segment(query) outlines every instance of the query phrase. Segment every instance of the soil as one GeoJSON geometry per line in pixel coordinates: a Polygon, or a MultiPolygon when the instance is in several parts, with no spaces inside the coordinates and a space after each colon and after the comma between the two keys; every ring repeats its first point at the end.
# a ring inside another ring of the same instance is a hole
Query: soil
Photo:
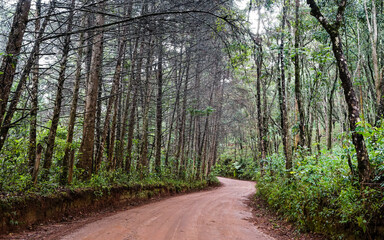
{"type": "Polygon", "coordinates": [[[291,223],[284,219],[272,209],[268,205],[266,201],[259,196],[255,196],[254,194],[248,196],[246,203],[252,208],[252,218],[249,219],[259,230],[277,239],[282,240],[324,240],[329,239],[324,236],[320,234],[312,233],[305,233],[301,232],[291,223]]]}
{"type": "Polygon", "coordinates": [[[278,216],[268,209],[264,202],[258,198],[255,203],[251,198],[255,195],[255,182],[219,178],[222,187],[209,190],[160,199],[156,198],[144,203],[138,203],[138,206],[129,206],[118,209],[109,209],[96,213],[79,213],[79,216],[70,217],[62,222],[39,226],[34,229],[22,233],[0,236],[0,239],[78,239],[149,240],[255,240],[270,240],[274,239],[281,240],[291,239],[310,240],[322,240],[326,238],[312,234],[301,234],[290,224],[285,221],[279,220],[278,216]]]}

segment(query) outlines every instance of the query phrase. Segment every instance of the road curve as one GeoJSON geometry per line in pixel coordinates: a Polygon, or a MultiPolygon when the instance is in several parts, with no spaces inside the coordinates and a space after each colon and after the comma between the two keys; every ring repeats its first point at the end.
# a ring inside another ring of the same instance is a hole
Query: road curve
{"type": "Polygon", "coordinates": [[[272,238],[260,232],[253,224],[246,220],[251,217],[251,211],[244,202],[247,196],[255,192],[254,182],[241,181],[223,178],[218,178],[223,184],[223,186],[214,190],[194,193],[170,198],[165,200],[120,212],[116,214],[86,225],[72,233],[60,239],[66,240],[72,239],[81,240],[156,240],[263,240],[271,240],[272,238]]]}

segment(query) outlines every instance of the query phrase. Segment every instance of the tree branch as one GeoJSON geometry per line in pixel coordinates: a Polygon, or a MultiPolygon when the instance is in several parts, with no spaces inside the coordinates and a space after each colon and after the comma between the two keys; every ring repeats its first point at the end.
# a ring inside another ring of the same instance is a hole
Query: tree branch
{"type": "Polygon", "coordinates": [[[336,20],[334,26],[337,29],[339,29],[342,21],[343,17],[347,2],[347,0],[341,0],[339,4],[338,11],[337,10],[336,20]]]}
{"type": "MultiPolygon", "coordinates": [[[[324,17],[315,1],[316,0],[307,0],[307,4],[309,5],[311,9],[310,14],[316,18],[321,24],[324,28],[329,34],[332,34],[334,31],[335,30],[333,25],[329,23],[329,22],[326,17],[324,17]]],[[[344,1],[346,0],[342,0],[344,1]]],[[[339,14],[339,11],[338,12],[339,14]]]]}
{"type": "Polygon", "coordinates": [[[109,27],[120,24],[125,23],[136,21],[144,19],[151,17],[161,16],[168,15],[174,15],[189,14],[193,13],[210,15],[214,17],[219,18],[231,25],[233,25],[230,20],[225,16],[221,16],[214,13],[208,11],[198,10],[188,10],[184,11],[178,11],[162,12],[146,14],[131,18],[127,18],[122,20],[111,22],[103,25],[99,25],[87,28],[74,31],[70,32],[53,35],[44,37],[44,38],[39,39],[40,42],[45,41],[51,39],[53,39],[64,36],[69,35],[77,34],[82,32],[86,32],[92,30],[100,29],[109,27]]]}

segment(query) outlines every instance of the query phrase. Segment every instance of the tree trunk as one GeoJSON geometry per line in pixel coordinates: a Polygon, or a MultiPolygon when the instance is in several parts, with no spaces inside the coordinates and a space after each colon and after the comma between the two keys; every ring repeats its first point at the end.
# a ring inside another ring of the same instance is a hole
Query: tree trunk
{"type": "Polygon", "coordinates": [[[155,140],[156,138],[155,147],[155,169],[157,173],[161,173],[161,157],[162,135],[162,123],[163,119],[162,108],[162,99],[163,89],[162,91],[163,83],[163,52],[162,39],[160,39],[158,45],[159,43],[159,48],[158,67],[157,72],[158,70],[157,79],[157,89],[156,110],[156,133],[155,140]]]}
{"type": "Polygon", "coordinates": [[[111,134],[110,139],[108,152],[107,157],[107,159],[109,170],[112,170],[116,168],[117,164],[115,160],[117,159],[115,158],[113,158],[113,151],[115,143],[115,140],[117,133],[116,134],[117,117],[119,109],[119,97],[117,93],[119,91],[120,85],[120,78],[119,81],[117,88],[114,106],[113,109],[113,114],[112,121],[110,129],[111,134]]]}
{"type": "MultiPolygon", "coordinates": [[[[9,97],[15,74],[19,56],[21,49],[24,34],[28,20],[28,16],[31,4],[31,0],[19,0],[16,7],[12,25],[9,35],[4,57],[3,57],[0,69],[0,125],[5,114],[9,97]]],[[[5,141],[5,138],[0,140],[5,141]]],[[[2,146],[1,144],[0,150],[2,146]]]]}
{"type": "Polygon", "coordinates": [[[374,0],[371,1],[372,5],[371,12],[371,22],[369,19],[368,11],[367,9],[366,0],[364,0],[364,6],[369,34],[369,36],[371,43],[372,60],[374,73],[374,78],[376,94],[376,102],[377,106],[379,106],[382,93],[381,94],[380,84],[381,80],[380,79],[379,68],[378,63],[377,48],[378,32],[376,14],[376,5],[374,0]]]}
{"type": "MultiPolygon", "coordinates": [[[[168,135],[167,148],[165,156],[165,165],[168,166],[169,157],[171,149],[172,138],[172,134],[174,125],[175,115],[179,106],[180,95],[180,91],[182,82],[181,73],[181,69],[179,69],[179,75],[177,74],[177,70],[175,70],[175,78],[176,96],[175,101],[173,109],[172,114],[170,121],[169,133],[168,135]]],[[[177,62],[178,61],[175,61],[175,65],[178,65],[177,62]]],[[[182,52],[180,54],[182,57],[182,52]]]]}
{"type": "MultiPolygon", "coordinates": [[[[187,51],[186,68],[185,80],[183,92],[183,97],[182,104],[180,121],[179,130],[179,137],[177,150],[176,159],[177,159],[180,166],[182,168],[181,171],[183,171],[185,167],[185,145],[186,137],[185,137],[187,106],[187,99],[189,78],[190,58],[190,53],[191,52],[187,51]]],[[[180,172],[180,168],[178,168],[178,175],[180,172]]]]}
{"type": "Polygon", "coordinates": [[[32,180],[34,184],[35,185],[36,185],[38,176],[39,169],[41,156],[42,154],[43,148],[41,144],[38,144],[36,150],[36,158],[34,162],[34,166],[32,174],[32,180]]]}
{"type": "Polygon", "coordinates": [[[256,45],[257,51],[257,55],[256,53],[254,57],[257,70],[256,69],[257,74],[256,83],[256,93],[257,97],[256,101],[257,101],[256,105],[257,111],[258,130],[259,146],[259,151],[261,155],[259,159],[258,157],[259,163],[259,167],[262,175],[263,173],[263,168],[264,170],[263,162],[266,157],[266,148],[264,138],[265,138],[264,131],[264,117],[262,116],[261,99],[261,73],[263,57],[262,46],[262,40],[260,36],[258,35],[254,41],[256,45]]]}
{"type": "Polygon", "coordinates": [[[148,135],[149,116],[148,116],[150,108],[151,92],[151,88],[150,81],[152,70],[152,63],[153,47],[151,43],[151,39],[149,39],[148,49],[148,53],[146,62],[145,71],[145,75],[146,75],[144,87],[143,110],[142,140],[141,145],[141,162],[142,172],[146,171],[147,173],[149,169],[148,148],[148,135]]]}
{"type": "MultiPolygon", "coordinates": [[[[137,108],[137,104],[138,100],[137,100],[139,92],[139,85],[141,81],[141,74],[142,64],[143,50],[144,48],[143,43],[140,43],[140,48],[137,59],[137,63],[135,67],[136,71],[134,75],[132,86],[133,90],[133,95],[132,104],[129,122],[128,129],[127,153],[126,160],[126,171],[130,173],[132,162],[132,152],[134,133],[137,108]]],[[[139,43],[137,41],[137,44],[136,42],[137,48],[139,43]]]]}
{"type": "Polygon", "coordinates": [[[296,5],[295,8],[295,28],[294,33],[295,39],[294,43],[295,47],[295,55],[294,59],[295,73],[295,96],[297,104],[297,107],[299,119],[299,137],[298,146],[302,148],[305,144],[304,117],[304,111],[302,102],[301,89],[300,73],[299,48],[300,35],[299,30],[300,20],[299,16],[300,4],[300,0],[295,0],[296,5]]]}
{"type": "MultiPolygon", "coordinates": [[[[90,179],[92,172],[92,167],[94,148],[95,124],[95,119],[97,107],[98,85],[99,81],[102,62],[103,36],[103,29],[101,28],[96,31],[95,37],[94,35],[93,40],[92,55],[91,62],[89,80],[88,79],[87,90],[85,108],[85,113],[83,129],[83,136],[79,152],[79,159],[78,166],[82,171],[81,178],[86,179],[90,179]]],[[[100,26],[104,25],[104,14],[98,13],[96,16],[96,26],[100,26]]],[[[105,7],[105,2],[101,2],[99,5],[101,13],[105,7]]]]}
{"type": "MultiPolygon", "coordinates": [[[[196,169],[197,173],[199,171],[200,167],[200,160],[202,160],[198,158],[199,148],[201,140],[200,123],[200,117],[198,114],[194,114],[193,117],[193,139],[194,149],[192,149],[193,159],[193,164],[196,169]]],[[[196,75],[195,80],[194,90],[195,98],[194,110],[200,110],[200,94],[201,88],[200,90],[201,76],[201,63],[199,60],[196,65],[195,74],[196,75]]],[[[198,56],[197,54],[198,58],[200,58],[199,54],[198,56]]],[[[198,178],[198,176],[195,177],[198,178]]]]}
{"type": "Polygon", "coordinates": [[[127,150],[126,163],[125,168],[126,172],[130,172],[131,171],[132,159],[132,153],[133,141],[135,124],[135,120],[137,104],[138,88],[137,83],[134,83],[133,88],[134,93],[133,94],[132,104],[130,116],[129,121],[128,130],[128,134],[127,139],[128,137],[127,146],[127,150]]]}
{"type": "MultiPolygon", "coordinates": [[[[29,164],[29,171],[32,175],[35,164],[36,156],[36,148],[37,140],[36,142],[37,132],[37,123],[38,101],[38,95],[39,73],[39,50],[37,50],[36,56],[34,64],[33,75],[32,79],[31,100],[30,120],[29,143],[28,158],[29,164]]],[[[37,34],[40,30],[41,3],[41,0],[36,0],[36,15],[37,19],[35,22],[35,41],[38,41],[38,34],[37,34]]]]}
{"type": "MultiPolygon", "coordinates": [[[[7,111],[1,126],[0,137],[0,151],[4,144],[7,137],[8,132],[11,127],[11,122],[13,117],[16,110],[17,104],[18,104],[26,82],[31,71],[32,67],[35,62],[35,59],[40,46],[41,39],[45,31],[45,29],[49,21],[52,12],[55,6],[55,1],[51,1],[49,9],[38,34],[39,41],[35,41],[34,45],[26,63],[20,77],[20,79],[15,92],[10,103],[7,111]]],[[[0,89],[0,94],[3,90],[5,89],[0,89]]],[[[5,73],[0,76],[1,81],[1,76],[5,75],[5,73]]],[[[0,102],[0,108],[2,107],[0,102]]],[[[16,64],[15,62],[11,64],[16,64]]],[[[3,115],[0,116],[3,117],[3,115]]],[[[0,85],[1,87],[1,82],[0,85]]]]}
{"type": "MultiPolygon", "coordinates": [[[[62,161],[63,167],[63,171],[61,177],[61,184],[64,185],[67,183],[70,184],[71,182],[68,176],[68,173],[73,171],[73,163],[70,162],[73,149],[72,146],[76,116],[79,94],[81,75],[83,56],[84,34],[85,33],[81,33],[79,38],[80,38],[77,55],[76,66],[75,80],[72,97],[72,102],[68,126],[68,132],[67,136],[64,156],[62,161]]],[[[85,20],[85,16],[83,16],[83,21],[85,20]]],[[[85,23],[81,24],[84,25],[85,23]]]]}
{"type": "Polygon", "coordinates": [[[114,74],[112,86],[109,99],[108,100],[107,108],[105,114],[104,126],[103,127],[101,139],[99,144],[96,156],[96,167],[95,169],[97,172],[101,165],[102,159],[104,153],[104,149],[107,137],[108,129],[110,125],[110,118],[113,107],[116,101],[115,101],[117,93],[119,83],[121,75],[122,63],[123,57],[125,50],[126,42],[126,38],[122,39],[120,45],[118,49],[118,56],[116,62],[115,72],[114,74]]]}
{"type": "Polygon", "coordinates": [[[289,171],[292,167],[292,163],[290,145],[290,141],[288,125],[287,107],[286,98],[285,74],[284,51],[284,40],[285,42],[284,34],[286,18],[286,4],[285,0],[284,0],[283,13],[283,17],[282,21],[280,47],[279,52],[280,74],[278,81],[278,90],[280,103],[281,121],[282,135],[284,151],[286,163],[286,170],[289,171]]]}
{"type": "MultiPolygon", "coordinates": [[[[48,136],[46,151],[44,157],[44,162],[43,166],[44,170],[44,178],[46,178],[51,166],[52,162],[56,134],[60,118],[62,98],[63,98],[62,93],[66,77],[65,75],[67,66],[68,56],[70,48],[70,42],[71,42],[69,33],[65,37],[64,42],[62,59],[60,65],[59,77],[58,81],[58,85],[55,102],[52,120],[48,136]]],[[[68,21],[68,26],[66,32],[68,33],[72,31],[72,25],[74,13],[75,4],[75,0],[72,0],[71,6],[71,10],[69,14],[68,21]]]]}
{"type": "Polygon", "coordinates": [[[336,89],[337,79],[337,73],[333,84],[328,102],[329,102],[328,120],[328,126],[327,143],[327,148],[330,152],[332,149],[332,133],[333,123],[332,119],[333,107],[333,99],[334,93],[336,89]]]}
{"type": "MultiPolygon", "coordinates": [[[[128,118],[131,94],[132,90],[135,91],[135,65],[137,58],[137,51],[139,39],[137,38],[136,38],[134,47],[132,55],[132,59],[130,69],[130,77],[128,89],[126,96],[125,107],[123,115],[122,125],[122,129],[120,139],[121,139],[119,143],[118,144],[118,149],[117,158],[119,158],[120,159],[116,161],[120,161],[123,162],[124,142],[125,134],[127,129],[126,125],[128,118]]],[[[128,171],[130,167],[125,164],[125,170],[128,171]]]]}

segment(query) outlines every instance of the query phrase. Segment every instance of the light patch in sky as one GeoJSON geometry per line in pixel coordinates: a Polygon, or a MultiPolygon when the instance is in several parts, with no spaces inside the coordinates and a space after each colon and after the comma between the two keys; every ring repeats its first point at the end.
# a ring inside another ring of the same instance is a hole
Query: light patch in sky
{"type": "MultiPolygon", "coordinates": [[[[235,4],[239,7],[240,10],[244,10],[248,16],[250,24],[250,28],[253,33],[255,33],[257,32],[258,16],[257,12],[253,9],[254,10],[249,11],[249,8],[250,0],[235,0],[235,4]]],[[[261,31],[263,30],[261,29],[260,29],[261,31]]]]}

